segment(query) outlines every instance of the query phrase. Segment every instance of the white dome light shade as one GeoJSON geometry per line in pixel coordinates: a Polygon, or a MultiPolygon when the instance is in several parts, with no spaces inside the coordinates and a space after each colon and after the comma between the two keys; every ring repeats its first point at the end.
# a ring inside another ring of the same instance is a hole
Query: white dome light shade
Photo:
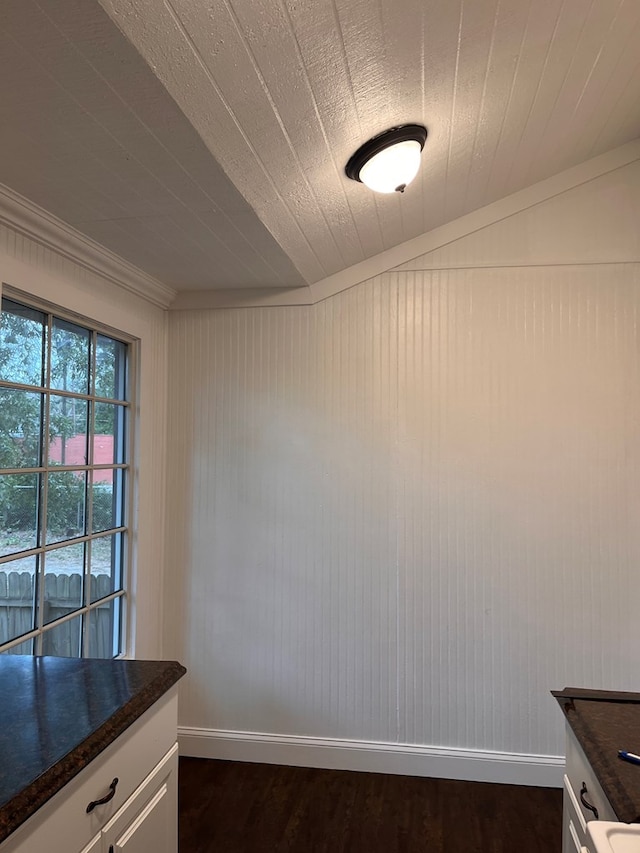
{"type": "Polygon", "coordinates": [[[360,147],[350,159],[344,170],[349,178],[363,183],[371,189],[382,193],[403,192],[406,187],[415,177],[419,169],[421,154],[427,135],[427,129],[420,125],[404,125],[386,131],[370,140],[360,147]]]}
{"type": "Polygon", "coordinates": [[[406,187],[416,177],[420,164],[422,147],[417,140],[409,140],[395,144],[384,149],[367,161],[360,170],[359,177],[360,181],[374,191],[382,193],[393,193],[400,187],[406,187]]]}

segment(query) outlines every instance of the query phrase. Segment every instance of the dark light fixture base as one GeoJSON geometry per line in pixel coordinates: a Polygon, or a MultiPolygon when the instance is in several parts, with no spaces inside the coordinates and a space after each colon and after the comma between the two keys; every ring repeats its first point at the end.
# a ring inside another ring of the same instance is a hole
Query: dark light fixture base
{"type": "MultiPolygon", "coordinates": [[[[347,163],[345,169],[346,175],[353,180],[361,182],[359,175],[362,168],[371,158],[386,148],[401,142],[414,140],[419,142],[422,150],[427,137],[427,130],[424,126],[415,124],[407,124],[389,129],[367,141],[353,154],[347,163]]],[[[406,186],[402,184],[395,189],[402,193],[406,186]]]]}

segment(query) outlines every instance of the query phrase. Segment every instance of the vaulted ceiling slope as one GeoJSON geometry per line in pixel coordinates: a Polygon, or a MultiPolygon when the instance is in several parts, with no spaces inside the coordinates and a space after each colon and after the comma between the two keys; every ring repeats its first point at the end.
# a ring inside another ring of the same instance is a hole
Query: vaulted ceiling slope
{"type": "Polygon", "coordinates": [[[0,181],[175,290],[196,290],[213,287],[290,287],[304,284],[303,278],[240,193],[235,188],[182,112],[146,63],[96,1],[85,0],[2,0],[0,7],[0,181]]]}
{"type": "Polygon", "coordinates": [[[0,135],[0,180],[178,291],[263,287],[294,288],[319,281],[488,204],[640,136],[640,2],[634,0],[248,0],[4,0],[0,6],[0,60],[3,131],[0,135]],[[361,142],[393,125],[408,122],[424,123],[429,131],[420,175],[403,195],[378,196],[344,176],[344,164],[361,142]]]}

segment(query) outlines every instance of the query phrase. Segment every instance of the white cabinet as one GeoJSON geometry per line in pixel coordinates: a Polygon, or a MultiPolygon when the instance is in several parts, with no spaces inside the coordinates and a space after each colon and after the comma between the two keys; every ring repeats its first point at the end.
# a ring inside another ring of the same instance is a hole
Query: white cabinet
{"type": "Polygon", "coordinates": [[[105,826],[102,832],[102,848],[95,848],[104,853],[177,853],[177,793],[178,747],[176,743],[154,770],[105,826]]]}
{"type": "Polygon", "coordinates": [[[594,820],[616,821],[617,817],[568,723],[566,729],[566,769],[564,779],[563,804],[563,853],[581,853],[582,848],[587,844],[587,822],[594,820]]]}
{"type": "Polygon", "coordinates": [[[177,853],[177,770],[178,766],[177,725],[177,685],[167,693],[0,845],[0,853],[101,853],[177,853]],[[94,801],[104,799],[108,800],[87,812],[87,806],[94,801]]]}
{"type": "Polygon", "coordinates": [[[102,833],[98,833],[81,852],[82,853],[101,853],[102,849],[102,833]]]}

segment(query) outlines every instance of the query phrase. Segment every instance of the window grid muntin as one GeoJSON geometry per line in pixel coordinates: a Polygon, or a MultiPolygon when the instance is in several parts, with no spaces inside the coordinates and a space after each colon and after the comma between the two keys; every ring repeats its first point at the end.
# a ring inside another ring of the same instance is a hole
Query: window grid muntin
{"type": "Polygon", "coordinates": [[[40,466],[16,469],[0,469],[2,474],[34,474],[38,476],[36,511],[37,546],[0,557],[0,568],[29,556],[36,556],[35,586],[32,604],[32,629],[0,645],[0,654],[14,647],[32,642],[34,655],[42,653],[43,636],[56,627],[77,617],[81,618],[80,657],[87,648],[90,626],[90,614],[106,603],[119,599],[119,606],[114,608],[111,640],[113,656],[124,653],[127,626],[126,587],[131,546],[129,533],[132,507],[130,464],[133,441],[133,430],[130,421],[131,397],[135,390],[135,342],[98,324],[61,312],[53,306],[38,307],[24,302],[21,295],[13,296],[10,288],[6,288],[0,304],[0,313],[6,300],[9,304],[8,309],[15,305],[46,317],[41,338],[43,385],[34,385],[0,379],[0,387],[34,392],[42,395],[42,421],[39,445],[40,466]],[[49,459],[49,443],[50,405],[52,396],[86,401],[88,408],[87,419],[87,465],[52,465],[49,459]],[[46,554],[83,543],[84,547],[81,606],[43,625],[45,597],[46,554]],[[48,488],[48,473],[85,472],[84,530],[82,535],[47,544],[46,539],[48,488]],[[88,369],[90,380],[87,394],[51,387],[53,325],[56,320],[71,324],[90,332],[88,369]],[[112,552],[110,575],[113,584],[119,579],[119,586],[108,595],[91,601],[91,580],[93,575],[91,563],[92,541],[118,535],[122,537],[117,556],[119,560],[118,571],[114,573],[112,552]],[[112,471],[114,475],[114,497],[120,506],[118,517],[125,523],[93,533],[93,499],[92,490],[94,471],[112,471]],[[96,403],[105,403],[118,407],[114,410],[122,435],[117,434],[115,424],[113,440],[114,453],[122,456],[123,462],[93,464],[95,440],[95,421],[96,403]],[[95,395],[97,343],[99,337],[123,346],[115,356],[114,391],[123,395],[120,399],[95,395]]]}

